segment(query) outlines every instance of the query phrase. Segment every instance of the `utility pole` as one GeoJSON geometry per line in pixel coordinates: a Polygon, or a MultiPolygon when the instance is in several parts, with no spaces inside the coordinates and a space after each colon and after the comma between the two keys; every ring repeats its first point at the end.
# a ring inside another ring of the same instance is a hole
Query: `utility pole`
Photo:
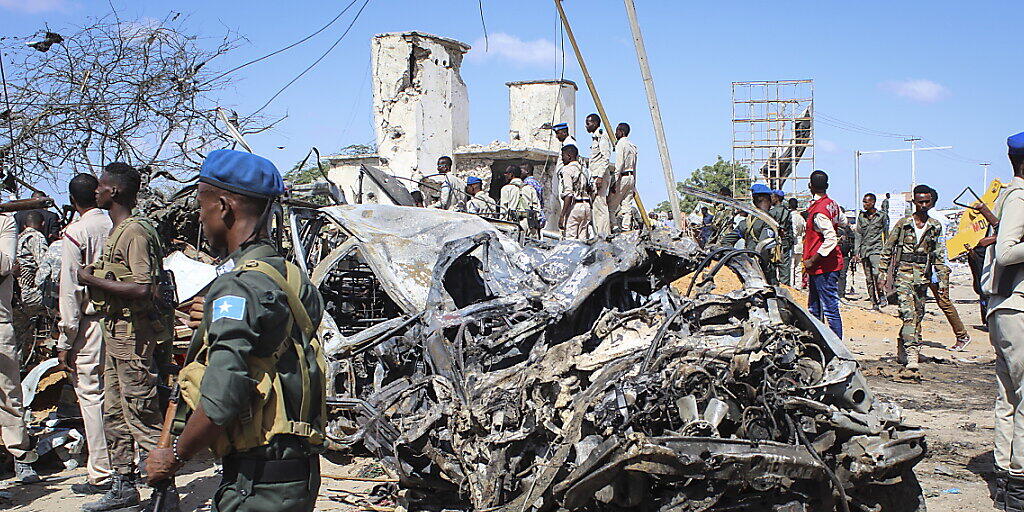
{"type": "Polygon", "coordinates": [[[905,141],[911,142],[911,183],[910,190],[912,193],[917,184],[916,171],[916,142],[920,140],[920,138],[913,137],[905,139],[905,141]]]}
{"type": "Polygon", "coordinates": [[[910,190],[917,186],[916,175],[916,151],[946,150],[951,149],[954,146],[928,147],[920,148],[916,147],[916,141],[921,140],[918,138],[908,138],[906,140],[912,143],[912,147],[903,149],[878,150],[864,151],[859,150],[855,152],[855,189],[859,196],[860,190],[860,170],[859,161],[861,156],[867,154],[889,153],[898,152],[911,152],[911,185],[910,190]]]}
{"type": "MultiPolygon", "coordinates": [[[[559,15],[577,59],[594,102],[600,116],[605,127],[605,131],[614,146],[617,142],[613,126],[612,126],[601,101],[595,85],[586,66],[585,62],[574,35],[560,0],[554,0],[559,15]]],[[[634,199],[640,212],[641,219],[646,227],[651,228],[652,225],[638,192],[634,190],[634,199]]],[[[670,190],[670,198],[675,196],[670,190]]],[[[674,209],[674,215],[678,211],[674,209]]]]}
{"type": "Polygon", "coordinates": [[[672,214],[678,228],[682,229],[683,223],[681,216],[678,196],[675,189],[675,180],[666,139],[658,101],[641,30],[638,21],[633,0],[624,0],[639,65],[646,92],[650,112],[656,135],[663,171],[664,178],[672,214]]]}
{"type": "Polygon", "coordinates": [[[983,167],[983,185],[982,189],[983,193],[988,190],[989,182],[987,177],[988,173],[988,169],[991,163],[986,162],[978,164],[983,167]]]}

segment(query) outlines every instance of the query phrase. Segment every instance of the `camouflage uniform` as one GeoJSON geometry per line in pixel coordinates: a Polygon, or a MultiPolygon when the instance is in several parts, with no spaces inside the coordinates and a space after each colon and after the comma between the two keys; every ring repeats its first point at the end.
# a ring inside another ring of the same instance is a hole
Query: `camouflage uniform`
{"type": "Polygon", "coordinates": [[[45,314],[45,310],[41,304],[42,293],[40,289],[36,284],[36,274],[47,248],[45,236],[38,230],[28,227],[19,235],[17,245],[16,260],[20,267],[17,278],[20,291],[20,306],[13,311],[13,325],[19,350],[24,350],[28,347],[36,332],[37,318],[45,314]]]}
{"type": "Polygon", "coordinates": [[[882,269],[888,269],[890,264],[896,265],[895,286],[899,304],[899,315],[903,323],[899,336],[897,348],[897,360],[909,369],[918,369],[921,335],[921,324],[925,311],[925,303],[935,262],[940,261],[942,247],[939,243],[942,227],[938,221],[929,217],[926,221],[920,240],[916,237],[914,216],[907,216],[896,223],[884,245],[880,265],[882,269]],[[899,254],[899,261],[892,261],[896,254],[899,254]]]}
{"type": "Polygon", "coordinates": [[[794,242],[794,228],[792,222],[792,217],[787,207],[782,204],[777,204],[772,207],[768,213],[779,224],[780,230],[780,235],[781,251],[779,260],[775,265],[775,273],[779,283],[790,285],[791,281],[790,277],[792,264],[792,258],[794,242]]]}
{"type": "MultiPolygon", "coordinates": [[[[744,249],[758,250],[758,244],[766,240],[775,239],[775,233],[764,221],[755,217],[748,216],[734,229],[727,232],[721,237],[721,244],[725,246],[734,246],[741,238],[745,241],[744,249]]],[[[778,283],[777,271],[778,257],[777,251],[779,247],[775,242],[768,242],[761,247],[760,251],[768,262],[767,266],[761,265],[769,283],[778,283]]]]}
{"type": "MultiPolygon", "coordinates": [[[[883,274],[880,258],[887,233],[886,228],[889,223],[887,212],[876,209],[873,213],[869,214],[863,210],[859,212],[856,223],[854,255],[859,257],[864,267],[866,276],[871,276],[876,280],[883,274]]],[[[886,304],[876,288],[876,282],[869,278],[867,280],[869,296],[873,305],[877,306],[886,304]]]]}

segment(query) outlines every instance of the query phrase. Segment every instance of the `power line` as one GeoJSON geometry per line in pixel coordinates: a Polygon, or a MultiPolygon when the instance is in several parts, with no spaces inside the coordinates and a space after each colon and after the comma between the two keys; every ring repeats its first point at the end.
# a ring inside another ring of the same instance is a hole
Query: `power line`
{"type": "Polygon", "coordinates": [[[327,29],[345,14],[358,0],[352,0],[345,8],[326,24],[314,32],[308,35],[296,42],[270,53],[244,63],[220,74],[206,81],[203,85],[207,84],[250,65],[261,61],[288,50],[305,42],[327,29]]]}
{"type": "Polygon", "coordinates": [[[275,99],[289,87],[297,81],[320,62],[345,38],[368,4],[371,0],[365,0],[357,13],[341,36],[317,59],[300,73],[281,88],[257,110],[248,116],[250,118],[263,110],[275,99]]]}
{"type": "Polygon", "coordinates": [[[482,28],[484,36],[485,46],[484,51],[487,52],[489,51],[489,44],[488,33],[485,21],[483,4],[483,0],[478,0],[479,11],[482,28]]]}
{"type": "MultiPolygon", "coordinates": [[[[817,111],[815,114],[815,120],[830,126],[844,130],[857,133],[882,137],[906,139],[916,137],[913,135],[877,130],[852,123],[817,111]]],[[[935,152],[936,155],[950,160],[964,163],[977,164],[985,161],[957,153],[951,150],[941,152],[935,152]]],[[[939,146],[940,144],[922,137],[921,142],[935,146],[939,146]]]]}

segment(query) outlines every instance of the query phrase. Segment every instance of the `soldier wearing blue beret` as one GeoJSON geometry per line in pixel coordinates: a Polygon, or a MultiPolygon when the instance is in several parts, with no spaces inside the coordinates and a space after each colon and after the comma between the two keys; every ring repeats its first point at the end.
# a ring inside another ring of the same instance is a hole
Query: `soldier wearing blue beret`
{"type": "Polygon", "coordinates": [[[319,291],[296,265],[285,260],[268,239],[268,221],[274,200],[285,192],[281,175],[270,161],[252,154],[230,150],[211,151],[201,169],[198,190],[201,226],[212,247],[225,255],[204,299],[194,303],[192,317],[199,320],[179,382],[187,419],[171,447],[154,450],[147,464],[147,480],[154,484],[171,477],[185,461],[207,447],[223,459],[223,482],[214,499],[214,510],[225,512],[242,510],[313,511],[320,483],[320,460],[325,434],[326,379],[322,369],[324,354],[315,333],[325,309],[319,291]]]}

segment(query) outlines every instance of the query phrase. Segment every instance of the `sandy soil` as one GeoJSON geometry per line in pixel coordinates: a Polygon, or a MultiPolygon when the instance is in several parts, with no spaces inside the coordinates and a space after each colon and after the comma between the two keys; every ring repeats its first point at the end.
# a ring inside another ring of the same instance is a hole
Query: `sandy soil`
{"type": "MultiPolygon", "coordinates": [[[[873,390],[878,396],[903,406],[908,422],[927,427],[929,454],[916,468],[932,512],[992,510],[986,480],[991,477],[993,422],[991,410],[994,397],[993,353],[985,332],[979,330],[980,316],[965,267],[954,271],[953,298],[974,340],[966,352],[951,352],[946,349],[954,340],[946,319],[933,303],[929,303],[924,332],[926,342],[925,355],[932,359],[923,366],[924,380],[920,383],[895,382],[889,377],[895,368],[895,340],[899,326],[894,306],[880,314],[866,309],[866,292],[851,295],[843,310],[848,347],[860,358],[873,390]]],[[[387,476],[372,460],[324,461],[323,478],[317,510],[370,510],[390,512],[392,504],[370,496],[369,491],[382,482],[351,480],[352,477],[386,480],[387,476]]],[[[84,480],[84,469],[46,473],[44,483],[24,486],[5,481],[9,497],[0,501],[0,508],[21,511],[73,511],[90,499],[72,495],[69,486],[84,480]]],[[[178,479],[184,510],[209,510],[208,500],[219,484],[220,478],[212,459],[192,461],[178,479]]],[[[854,290],[865,290],[862,275],[857,275],[853,282],[854,290]]],[[[793,291],[799,301],[800,291],[793,291]]]]}

